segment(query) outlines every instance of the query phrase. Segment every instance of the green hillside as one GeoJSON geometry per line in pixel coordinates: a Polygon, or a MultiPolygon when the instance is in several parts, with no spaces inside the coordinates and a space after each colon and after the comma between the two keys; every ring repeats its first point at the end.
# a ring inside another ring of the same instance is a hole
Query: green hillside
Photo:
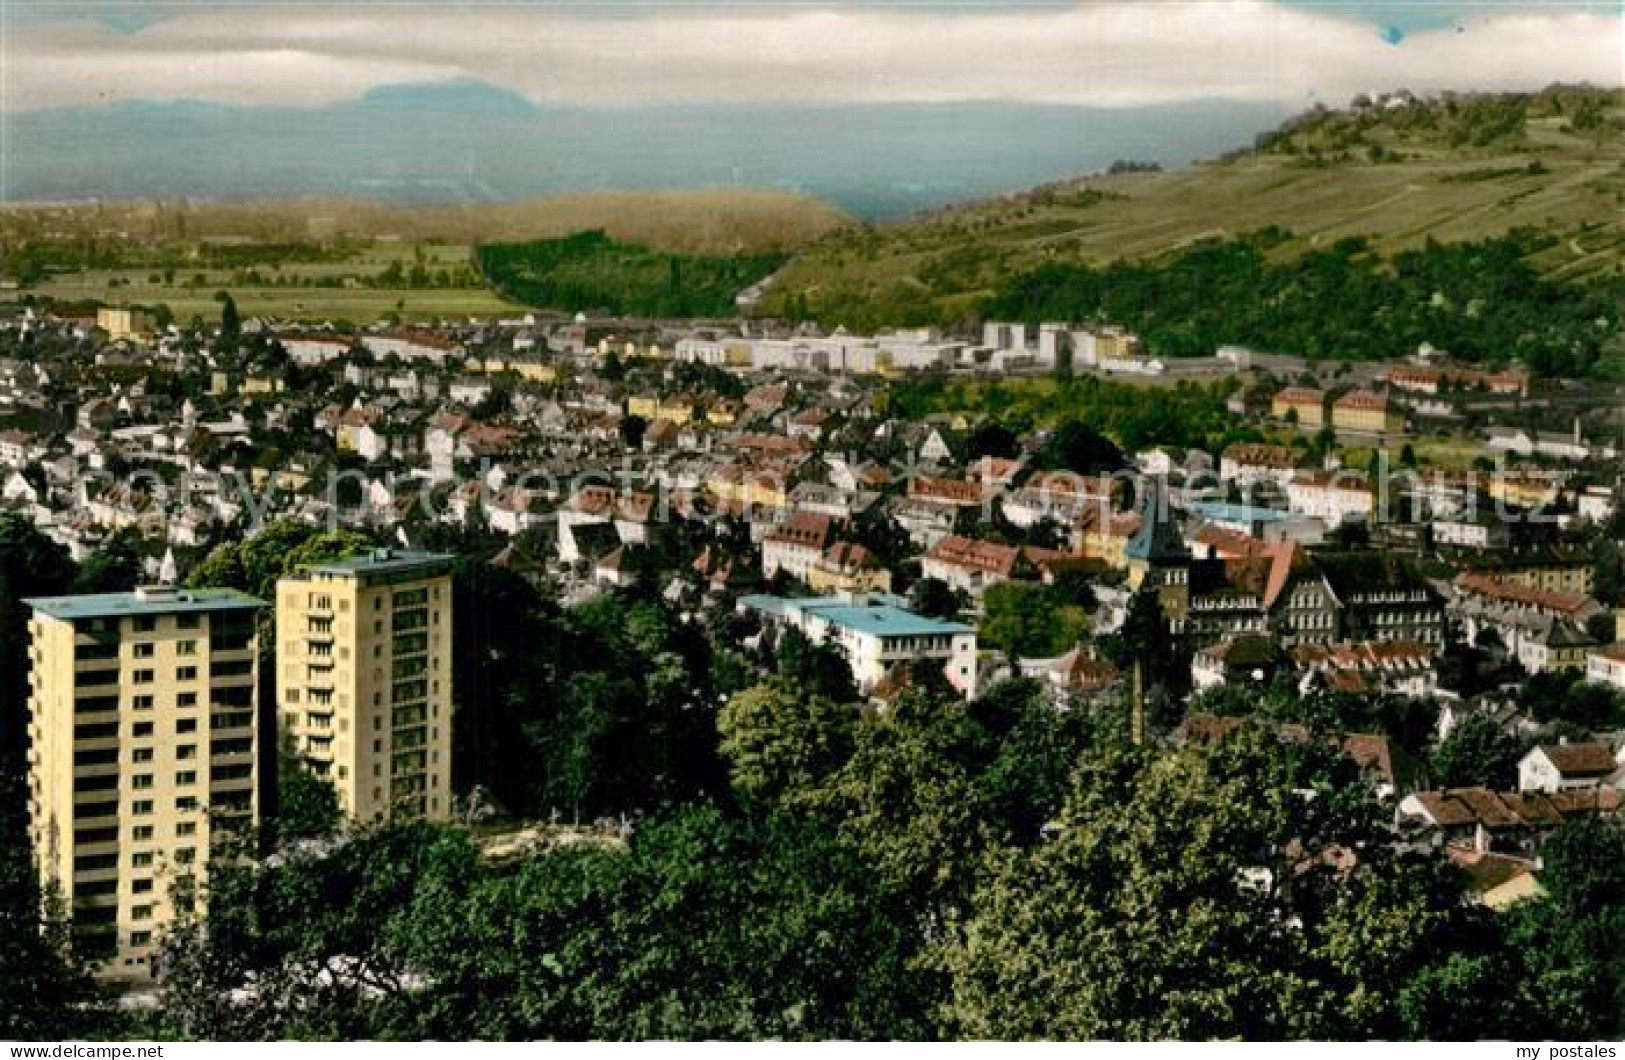
{"type": "Polygon", "coordinates": [[[1199,242],[1273,230],[1269,256],[1276,262],[1362,236],[1379,256],[1440,242],[1476,241],[1526,228],[1557,237],[1527,242],[1530,264],[1552,279],[1581,282],[1619,277],[1625,239],[1625,92],[1556,87],[1533,95],[1463,97],[1400,108],[1311,112],[1260,138],[1255,146],[1177,173],[1126,173],[1046,186],[1020,195],[958,207],[893,225],[835,231],[799,254],[760,311],[861,328],[900,323],[954,323],[976,318],[986,301],[1008,294],[1013,280],[1042,266],[1154,258],[1199,242]]]}

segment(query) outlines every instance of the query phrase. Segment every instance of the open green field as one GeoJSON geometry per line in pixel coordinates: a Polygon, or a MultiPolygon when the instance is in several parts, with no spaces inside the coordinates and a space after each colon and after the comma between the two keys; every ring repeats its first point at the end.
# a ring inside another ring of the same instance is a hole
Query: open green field
{"type": "MultiPolygon", "coordinates": [[[[229,286],[229,290],[242,315],[251,316],[369,324],[394,314],[410,322],[511,315],[518,309],[485,289],[301,289],[229,286]]],[[[67,301],[97,300],[107,304],[168,305],[177,321],[185,322],[195,315],[207,321],[218,317],[220,308],[211,290],[175,290],[158,287],[105,288],[85,283],[54,283],[41,286],[38,292],[67,301]]]]}
{"type": "Polygon", "coordinates": [[[411,321],[511,314],[518,307],[487,287],[472,266],[474,246],[484,242],[549,239],[594,230],[660,254],[723,258],[780,256],[852,221],[848,214],[815,198],[775,191],[700,190],[660,192],[607,191],[474,206],[393,207],[364,201],[303,199],[237,203],[175,202],[15,206],[0,207],[0,275],[24,277],[23,292],[71,303],[166,305],[178,320],[216,315],[215,291],[230,290],[243,314],[367,323],[392,314],[411,321]]]}
{"type": "Polygon", "coordinates": [[[469,268],[470,246],[437,243],[408,245],[392,240],[374,242],[339,260],[294,262],[241,269],[195,268],[162,269],[146,268],[98,269],[55,275],[30,287],[32,293],[64,302],[168,306],[176,319],[184,322],[195,315],[209,321],[219,314],[214,292],[228,289],[243,314],[281,318],[342,321],[364,325],[393,314],[414,321],[511,315],[519,308],[479,283],[469,268]],[[417,266],[430,275],[425,286],[379,283],[376,278],[394,266],[405,274],[417,266]],[[457,276],[459,283],[437,283],[434,277],[443,272],[457,276]]]}
{"type": "Polygon", "coordinates": [[[1625,258],[1625,92],[1559,90],[1502,102],[1432,104],[1392,113],[1328,113],[1253,149],[1177,172],[1102,176],[950,209],[899,224],[838,232],[800,253],[761,306],[761,312],[815,317],[825,324],[862,328],[905,313],[915,322],[951,323],[966,318],[1012,276],[1046,264],[1155,257],[1202,240],[1278,228],[1291,234],[1273,250],[1284,258],[1358,234],[1386,253],[1427,243],[1475,240],[1527,227],[1558,234],[1562,240],[1531,259],[1546,275],[1570,281],[1618,277],[1625,258]]]}
{"type": "Polygon", "coordinates": [[[465,246],[478,242],[547,239],[598,228],[616,239],[681,254],[747,254],[790,251],[854,221],[840,208],[810,196],[774,190],[704,189],[663,191],[598,191],[488,204],[400,206],[350,199],[272,199],[243,202],[171,201],[79,204],[8,204],[0,207],[0,248],[10,252],[22,243],[77,244],[88,241],[138,254],[148,250],[191,249],[210,242],[320,246],[346,242],[440,243],[465,246]]]}

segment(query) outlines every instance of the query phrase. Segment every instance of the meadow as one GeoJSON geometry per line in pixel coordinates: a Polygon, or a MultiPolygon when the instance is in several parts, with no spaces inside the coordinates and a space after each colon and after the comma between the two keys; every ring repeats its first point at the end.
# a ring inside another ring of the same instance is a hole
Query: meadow
{"type": "Polygon", "coordinates": [[[851,221],[840,209],[806,196],[768,190],[658,192],[604,191],[475,206],[398,207],[356,200],[293,200],[27,205],[0,207],[0,275],[24,276],[21,292],[72,305],[165,305],[179,320],[216,315],[215,292],[229,289],[243,314],[293,319],[347,321],[361,325],[388,317],[419,321],[511,315],[520,308],[486,285],[473,264],[476,247],[486,242],[551,239],[593,229],[660,254],[701,257],[782,255],[851,221]]]}
{"type": "Polygon", "coordinates": [[[435,243],[407,245],[391,240],[374,242],[341,259],[261,265],[244,269],[200,268],[161,269],[147,268],[94,269],[53,275],[29,288],[31,293],[71,305],[116,304],[168,307],[174,318],[183,322],[197,316],[209,321],[219,314],[215,292],[229,290],[243,315],[367,324],[390,316],[417,321],[513,315],[519,308],[479,282],[470,268],[471,246],[435,243]],[[409,283],[412,267],[421,266],[429,276],[420,286],[409,283]],[[382,282],[378,278],[397,265],[403,278],[399,283],[382,282]],[[447,274],[444,282],[435,282],[438,273],[447,274]],[[462,280],[456,284],[449,282],[454,274],[462,280]]]}

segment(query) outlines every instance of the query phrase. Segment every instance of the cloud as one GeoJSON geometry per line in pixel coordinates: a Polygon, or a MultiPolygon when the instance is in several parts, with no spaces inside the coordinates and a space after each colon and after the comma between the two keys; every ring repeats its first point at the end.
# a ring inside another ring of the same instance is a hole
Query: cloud
{"type": "Polygon", "coordinates": [[[1368,21],[1316,9],[1252,0],[1106,1],[1020,10],[740,5],[724,8],[624,9],[615,18],[585,16],[563,7],[479,6],[191,8],[123,33],[93,18],[13,24],[4,42],[1,108],[17,111],[131,99],[318,106],[356,97],[379,85],[475,78],[501,86],[537,102],[627,107],[667,103],[934,103],[980,101],[1126,106],[1215,98],[1300,105],[1313,100],[1339,101],[1363,89],[1528,89],[1558,80],[1624,83],[1622,18],[1581,9],[1501,9],[1468,25],[1412,32],[1388,44],[1368,21]]]}

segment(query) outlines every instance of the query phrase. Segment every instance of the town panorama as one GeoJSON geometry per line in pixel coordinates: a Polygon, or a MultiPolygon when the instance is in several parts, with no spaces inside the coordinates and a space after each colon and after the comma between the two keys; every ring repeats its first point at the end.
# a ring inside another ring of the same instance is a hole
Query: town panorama
{"type": "Polygon", "coordinates": [[[1625,1029],[1625,143],[1619,14],[1582,5],[1430,5],[1234,3],[1142,5],[1102,2],[1011,11],[876,5],[580,15],[526,2],[443,14],[220,4],[20,12],[7,23],[6,192],[0,228],[0,1038],[21,1042],[742,1040],[1560,1041],[1572,1057],[1616,1058],[1625,1029]],[[928,46],[941,61],[874,68],[858,39],[928,46]],[[650,67],[614,72],[584,55],[600,45],[650,67]],[[235,64],[186,55],[220,33],[235,64]],[[1097,44],[1135,61],[1078,71],[1097,44]]]}

